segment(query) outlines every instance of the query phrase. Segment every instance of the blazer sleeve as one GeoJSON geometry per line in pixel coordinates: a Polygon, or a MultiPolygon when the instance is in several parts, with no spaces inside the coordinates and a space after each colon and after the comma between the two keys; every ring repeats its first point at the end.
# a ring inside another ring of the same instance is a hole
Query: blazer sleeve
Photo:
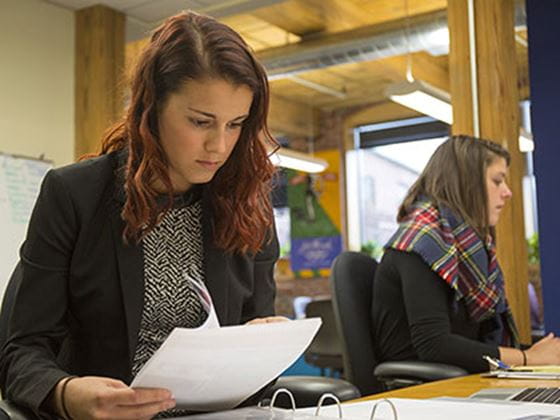
{"type": "Polygon", "coordinates": [[[56,361],[63,341],[68,331],[66,319],[68,296],[68,274],[78,230],[78,221],[70,195],[61,177],[55,170],[50,170],[44,180],[30,220],[26,239],[20,251],[21,274],[19,278],[10,280],[18,283],[16,290],[8,327],[7,342],[0,355],[0,387],[5,398],[28,407],[39,414],[41,404],[59,380],[68,374],[58,366],[56,361]]]}
{"type": "Polygon", "coordinates": [[[449,287],[417,254],[398,252],[396,256],[396,265],[401,278],[404,301],[413,346],[417,353],[420,360],[450,364],[462,367],[471,372],[479,372],[487,369],[487,364],[481,356],[486,355],[498,357],[499,352],[497,346],[480,342],[452,332],[450,320],[449,293],[449,287]]]}
{"type": "Polygon", "coordinates": [[[276,292],[276,287],[274,279],[274,266],[279,257],[279,244],[275,228],[273,225],[269,238],[262,249],[255,255],[253,271],[253,293],[251,298],[244,304],[241,324],[255,318],[271,316],[275,315],[275,309],[274,304],[276,292]]]}

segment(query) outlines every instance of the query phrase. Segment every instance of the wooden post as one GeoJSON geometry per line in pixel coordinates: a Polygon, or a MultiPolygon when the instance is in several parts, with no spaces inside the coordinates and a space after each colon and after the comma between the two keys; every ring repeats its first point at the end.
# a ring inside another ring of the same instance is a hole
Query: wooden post
{"type": "MultiPolygon", "coordinates": [[[[506,293],[517,324],[522,342],[529,344],[531,335],[528,296],[528,266],[523,213],[522,179],[524,172],[524,162],[518,146],[519,124],[517,73],[514,32],[514,0],[474,0],[474,7],[480,129],[480,136],[497,142],[506,146],[512,157],[508,181],[513,193],[513,198],[503,211],[497,228],[498,246],[498,257],[505,279],[506,293]]],[[[468,0],[448,0],[448,17],[450,32],[450,81],[454,121],[452,129],[453,134],[474,134],[473,117],[467,10],[468,0]]]]}
{"type": "Polygon", "coordinates": [[[100,140],[105,130],[120,117],[123,109],[122,80],[125,42],[124,33],[125,18],[123,14],[103,6],[94,6],[76,11],[75,18],[75,147],[76,159],[86,153],[91,153],[99,150],[100,140]]]}

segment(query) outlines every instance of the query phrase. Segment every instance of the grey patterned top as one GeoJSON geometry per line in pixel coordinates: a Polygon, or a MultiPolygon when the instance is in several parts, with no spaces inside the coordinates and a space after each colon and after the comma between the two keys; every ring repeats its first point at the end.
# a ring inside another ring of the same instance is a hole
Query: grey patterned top
{"type": "Polygon", "coordinates": [[[170,209],[156,226],[143,240],[144,264],[144,304],[137,347],[135,353],[132,371],[133,375],[137,374],[141,368],[159,347],[175,327],[195,328],[202,325],[207,316],[198,297],[185,279],[185,272],[192,278],[204,280],[202,260],[203,250],[201,221],[202,209],[200,200],[193,203],[170,209]]]}

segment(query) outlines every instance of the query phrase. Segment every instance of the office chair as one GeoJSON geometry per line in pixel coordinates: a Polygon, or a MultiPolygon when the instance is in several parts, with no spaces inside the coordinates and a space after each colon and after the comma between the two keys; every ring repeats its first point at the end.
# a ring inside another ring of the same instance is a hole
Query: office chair
{"type": "MultiPolygon", "coordinates": [[[[342,345],[335,322],[331,299],[327,298],[317,298],[309,301],[304,309],[306,318],[317,317],[322,318],[322,324],[317,334],[304,354],[305,361],[320,368],[323,376],[324,368],[341,371],[343,367],[342,360],[342,345]]],[[[324,393],[333,393],[341,402],[358,398],[362,395],[356,386],[345,380],[330,377],[318,376],[282,376],[265,392],[262,402],[266,404],[265,401],[271,398],[275,391],[281,388],[289,389],[294,397],[297,407],[315,407],[319,399],[324,393]]],[[[274,405],[283,408],[291,408],[291,402],[286,394],[279,394],[274,405]]]]}
{"type": "Polygon", "coordinates": [[[342,344],[335,321],[331,298],[323,298],[309,301],[305,309],[306,318],[319,317],[322,319],[322,324],[317,334],[304,354],[304,359],[309,364],[321,368],[321,375],[325,377],[325,370],[329,368],[332,377],[337,372],[342,375],[343,365],[342,344]]]}
{"type": "MultiPolygon", "coordinates": [[[[356,386],[345,380],[334,378],[318,376],[282,376],[277,379],[275,384],[268,388],[261,400],[262,404],[267,405],[275,391],[282,388],[288,389],[294,397],[297,408],[310,407],[315,407],[323,394],[330,393],[336,396],[341,402],[359,398],[362,396],[356,386]]],[[[289,398],[286,394],[279,394],[275,402],[275,407],[286,408],[292,408],[291,402],[289,398]]],[[[333,403],[331,401],[326,401],[325,404],[333,403]]]]}
{"type": "Polygon", "coordinates": [[[342,340],[345,378],[357,386],[362,395],[366,395],[391,389],[460,376],[468,374],[463,368],[443,364],[418,361],[405,361],[385,362],[378,365],[375,357],[371,321],[372,289],[377,262],[373,258],[361,253],[347,251],[340,254],[334,261],[331,269],[330,282],[335,319],[342,340]]]}
{"type": "MultiPolygon", "coordinates": [[[[0,311],[0,349],[3,348],[7,340],[8,321],[14,304],[15,294],[21,280],[21,267],[19,262],[15,268],[6,287],[0,311]]],[[[32,411],[17,405],[7,400],[0,399],[0,420],[36,420],[38,418],[32,411]]]]}

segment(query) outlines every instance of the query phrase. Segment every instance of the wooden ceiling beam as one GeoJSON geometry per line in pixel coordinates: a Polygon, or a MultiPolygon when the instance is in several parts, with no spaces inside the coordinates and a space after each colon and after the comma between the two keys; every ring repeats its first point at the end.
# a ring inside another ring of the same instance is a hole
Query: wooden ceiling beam
{"type": "Polygon", "coordinates": [[[355,113],[350,115],[346,118],[345,123],[348,128],[354,128],[364,125],[409,118],[417,117],[423,115],[406,107],[404,107],[391,101],[384,101],[373,104],[369,107],[362,109],[355,113]]]}
{"type": "MultiPolygon", "coordinates": [[[[281,3],[255,11],[252,15],[290,32],[303,37],[318,33],[335,33],[366,25],[379,24],[405,17],[406,12],[405,3],[397,3],[393,0],[287,0],[281,3]]],[[[410,0],[407,14],[412,17],[421,14],[446,8],[446,0],[410,0]]]]}
{"type": "Polygon", "coordinates": [[[252,15],[261,19],[288,32],[292,33],[299,36],[304,36],[325,30],[325,22],[321,15],[316,9],[305,2],[291,1],[286,2],[264,8],[253,12],[252,15]]]}

